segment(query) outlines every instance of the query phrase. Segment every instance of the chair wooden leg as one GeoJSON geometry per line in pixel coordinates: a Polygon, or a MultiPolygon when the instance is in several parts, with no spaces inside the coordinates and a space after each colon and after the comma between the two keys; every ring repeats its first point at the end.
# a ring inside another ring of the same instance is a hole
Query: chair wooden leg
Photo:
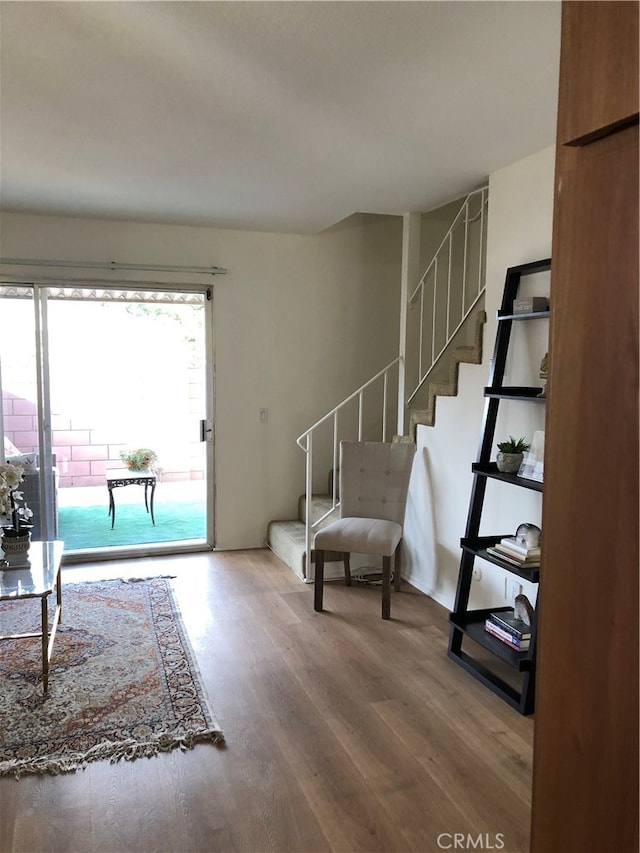
{"type": "Polygon", "coordinates": [[[320,613],[323,609],[323,592],[324,570],[324,551],[320,549],[315,549],[315,569],[314,592],[314,610],[320,613]]]}
{"type": "Polygon", "coordinates": [[[344,552],[343,555],[344,568],[345,578],[345,583],[347,586],[351,586],[350,558],[349,552],[344,552]]]}
{"type": "Polygon", "coordinates": [[[395,552],[394,567],[394,588],[396,592],[400,592],[401,588],[401,543],[399,543],[397,547],[395,552]]]}
{"type": "Polygon", "coordinates": [[[391,565],[391,557],[385,556],[382,560],[383,564],[382,573],[382,618],[388,620],[390,619],[390,587],[391,565]]]}

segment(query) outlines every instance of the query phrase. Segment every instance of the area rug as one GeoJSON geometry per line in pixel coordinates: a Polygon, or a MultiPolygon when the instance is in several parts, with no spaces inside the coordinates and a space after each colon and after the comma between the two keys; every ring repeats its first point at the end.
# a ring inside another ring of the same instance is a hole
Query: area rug
{"type": "MultiPolygon", "coordinates": [[[[168,578],[155,578],[136,581],[117,580],[63,585],[62,620],[55,639],[50,668],[48,695],[42,691],[40,641],[36,639],[3,640],[0,644],[0,776],[72,772],[95,760],[131,760],[177,749],[187,750],[202,742],[221,743],[224,739],[206,698],[201,678],[168,578]]],[[[0,634],[19,633],[39,629],[40,599],[0,602],[0,634]]]]}

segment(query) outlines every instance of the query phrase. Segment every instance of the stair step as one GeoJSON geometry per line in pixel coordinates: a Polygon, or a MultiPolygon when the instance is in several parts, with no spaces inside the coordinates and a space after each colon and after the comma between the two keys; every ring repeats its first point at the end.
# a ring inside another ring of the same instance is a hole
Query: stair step
{"type": "Polygon", "coordinates": [[[455,380],[438,380],[429,383],[429,392],[435,396],[457,396],[457,375],[455,380]]]}
{"type": "Polygon", "coordinates": [[[481,347],[475,346],[460,346],[456,348],[456,359],[461,363],[480,364],[482,361],[482,354],[481,347]]]}
{"type": "Polygon", "coordinates": [[[305,535],[305,526],[300,521],[293,520],[289,521],[273,521],[269,523],[267,533],[267,545],[284,563],[290,567],[301,580],[306,580],[305,535]]]}
{"type": "MultiPolygon", "coordinates": [[[[269,522],[267,533],[267,545],[285,564],[289,566],[300,579],[306,582],[314,581],[313,551],[311,557],[311,565],[307,571],[305,549],[305,524],[298,520],[285,520],[269,522]]],[[[325,552],[325,578],[329,580],[344,577],[342,558],[342,554],[338,552],[325,552]]]]}
{"type": "MultiPolygon", "coordinates": [[[[332,495],[326,494],[313,494],[311,501],[311,523],[314,524],[323,516],[331,510],[333,504],[332,495]]],[[[306,508],[306,495],[302,494],[298,500],[298,520],[304,523],[306,508]]],[[[325,521],[321,522],[317,529],[320,529],[339,516],[337,508],[335,513],[328,517],[325,521]]]]}

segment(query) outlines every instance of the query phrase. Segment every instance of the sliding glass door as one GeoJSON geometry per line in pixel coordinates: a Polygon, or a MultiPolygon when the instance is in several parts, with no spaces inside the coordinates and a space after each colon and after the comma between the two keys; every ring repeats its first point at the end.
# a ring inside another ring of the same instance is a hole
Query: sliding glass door
{"type": "Polygon", "coordinates": [[[38,502],[38,516],[49,513],[51,533],[64,540],[66,553],[116,555],[165,552],[213,546],[212,478],[211,411],[211,293],[152,288],[20,286],[0,287],[0,305],[4,326],[14,331],[0,343],[3,430],[6,457],[20,458],[35,454],[43,501],[38,502]]]}

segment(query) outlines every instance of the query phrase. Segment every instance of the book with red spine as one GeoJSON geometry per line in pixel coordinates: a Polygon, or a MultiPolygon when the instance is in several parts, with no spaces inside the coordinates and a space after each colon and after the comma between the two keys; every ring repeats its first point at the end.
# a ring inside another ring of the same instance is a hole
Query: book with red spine
{"type": "Polygon", "coordinates": [[[498,639],[511,648],[516,651],[525,651],[529,649],[530,640],[528,639],[520,640],[511,634],[501,629],[494,623],[487,619],[485,623],[485,630],[491,635],[498,639]]]}

